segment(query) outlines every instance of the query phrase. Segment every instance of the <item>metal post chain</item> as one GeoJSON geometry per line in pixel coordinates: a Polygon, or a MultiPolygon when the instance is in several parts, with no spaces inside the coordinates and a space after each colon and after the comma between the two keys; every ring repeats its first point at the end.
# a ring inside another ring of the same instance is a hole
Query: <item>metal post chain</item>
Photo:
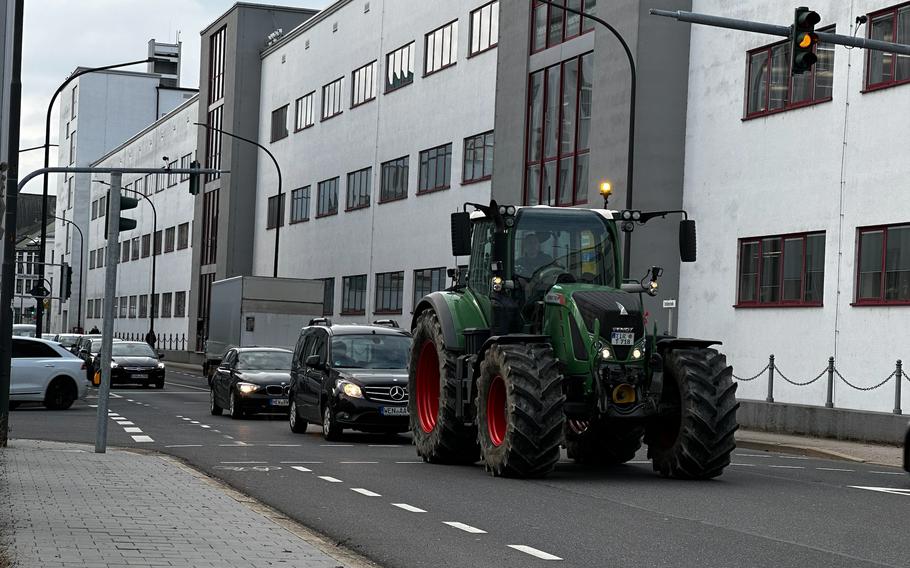
{"type": "Polygon", "coordinates": [[[732,375],[734,379],[738,381],[745,382],[752,381],[757,379],[767,371],[770,367],[770,363],[769,363],[757,373],[751,377],[747,378],[740,377],[735,374],[732,375]]]}
{"type": "Polygon", "coordinates": [[[804,382],[794,381],[790,379],[784,374],[780,371],[778,366],[775,364],[775,370],[778,375],[784,380],[789,383],[795,386],[805,386],[810,385],[814,383],[823,377],[828,371],[828,367],[826,367],[813,379],[804,382]]]}
{"type": "Polygon", "coordinates": [[[895,374],[894,370],[882,381],[872,386],[868,387],[862,387],[855,385],[849,381],[835,368],[834,371],[835,375],[841,379],[845,384],[854,389],[860,391],[870,391],[878,388],[884,385],[891,380],[891,379],[895,374]]]}
{"type": "Polygon", "coordinates": [[[903,376],[909,383],[910,381],[910,375],[909,375],[904,371],[902,371],[903,376]]]}

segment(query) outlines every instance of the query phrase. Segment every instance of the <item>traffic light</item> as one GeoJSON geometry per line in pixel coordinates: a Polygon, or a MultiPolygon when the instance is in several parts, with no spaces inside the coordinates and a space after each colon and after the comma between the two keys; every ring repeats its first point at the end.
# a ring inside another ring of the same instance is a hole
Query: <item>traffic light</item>
{"type": "MultiPolygon", "coordinates": [[[[189,193],[194,196],[200,194],[200,178],[201,174],[197,173],[192,173],[189,177],[189,193]]],[[[190,169],[198,169],[201,167],[199,161],[193,160],[190,165],[190,169]]]]}
{"type": "MultiPolygon", "coordinates": [[[[124,196],[123,194],[119,195],[120,203],[120,215],[118,218],[118,222],[119,232],[128,231],[137,228],[137,223],[136,219],[126,218],[122,216],[123,211],[138,207],[139,199],[124,196]]],[[[110,208],[108,204],[107,214],[105,217],[105,230],[104,235],[107,240],[109,233],[110,208]]]]}
{"type": "Polygon", "coordinates": [[[818,42],[818,37],[814,31],[815,25],[820,22],[820,15],[806,7],[800,7],[795,10],[794,24],[791,29],[791,75],[799,75],[810,70],[817,61],[817,56],[815,52],[815,47],[818,42]]]}
{"type": "Polygon", "coordinates": [[[72,289],[72,275],[73,271],[71,266],[67,263],[64,262],[61,269],[60,295],[62,300],[66,300],[71,297],[72,289]]]}

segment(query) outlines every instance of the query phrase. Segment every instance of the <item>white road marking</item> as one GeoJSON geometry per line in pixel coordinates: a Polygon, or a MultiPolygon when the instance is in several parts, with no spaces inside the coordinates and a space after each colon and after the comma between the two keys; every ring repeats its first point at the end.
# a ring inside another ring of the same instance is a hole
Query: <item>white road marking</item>
{"type": "Polygon", "coordinates": [[[639,460],[637,461],[631,461],[625,462],[628,464],[649,464],[652,462],[649,460],[639,460]]]}
{"type": "Polygon", "coordinates": [[[205,388],[192,386],[178,383],[174,383],[168,382],[166,380],[166,384],[170,384],[168,385],[183,387],[196,390],[205,391],[207,392],[211,389],[205,388]]]}
{"type": "Polygon", "coordinates": [[[319,478],[324,480],[325,481],[333,483],[342,483],[342,481],[336,478],[329,476],[319,476],[319,478]]]}
{"type": "Polygon", "coordinates": [[[234,439],[233,436],[228,435],[224,435],[225,438],[228,439],[234,439]]]}
{"type": "Polygon", "coordinates": [[[117,424],[123,426],[134,426],[134,423],[130,421],[117,421],[117,424]]]}
{"type": "Polygon", "coordinates": [[[282,461],[279,463],[284,464],[321,464],[324,462],[320,461],[300,461],[297,460],[293,461],[282,461]]]}
{"type": "Polygon", "coordinates": [[[181,415],[176,415],[177,418],[183,418],[183,416],[181,415]]]}
{"type": "Polygon", "coordinates": [[[253,445],[243,443],[238,441],[238,442],[233,443],[229,444],[219,444],[219,447],[242,447],[251,446],[253,445]]]}
{"type": "Polygon", "coordinates": [[[187,421],[193,420],[191,418],[185,417],[183,418],[182,419],[182,420],[187,421]]]}
{"type": "Polygon", "coordinates": [[[379,462],[373,461],[341,461],[338,463],[343,464],[376,464],[379,462]]]}
{"type": "Polygon", "coordinates": [[[751,467],[755,467],[756,465],[757,464],[739,463],[730,463],[731,466],[738,466],[751,467]]]}
{"type": "Polygon", "coordinates": [[[776,465],[771,465],[767,467],[773,468],[788,469],[805,469],[805,467],[801,466],[776,465]]]}
{"type": "Polygon", "coordinates": [[[853,472],[856,470],[850,469],[836,468],[816,467],[815,470],[826,471],[848,472],[853,472]]]}
{"type": "MultiPolygon", "coordinates": [[[[291,466],[292,469],[302,472],[311,472],[312,470],[302,466],[298,466],[294,465],[296,466],[291,466]]],[[[282,462],[280,463],[284,463],[286,462],[282,462]]]]}
{"type": "Polygon", "coordinates": [[[891,488],[881,487],[859,486],[850,486],[848,487],[859,489],[877,492],[906,496],[910,497],[910,489],[904,488],[891,488]]]}
{"type": "Polygon", "coordinates": [[[164,447],[169,448],[174,448],[193,447],[203,447],[203,445],[199,444],[184,444],[182,445],[168,445],[164,447]]]}
{"type": "Polygon", "coordinates": [[[226,464],[265,464],[268,462],[264,461],[223,461],[219,463],[226,464]]]}
{"type": "Polygon", "coordinates": [[[109,397],[112,398],[118,399],[123,398],[122,396],[114,393],[109,393],[109,397]]]}
{"type": "Polygon", "coordinates": [[[91,407],[92,408],[97,408],[98,405],[94,404],[88,404],[87,406],[91,407]]]}
{"type": "Polygon", "coordinates": [[[875,474],[890,475],[907,475],[903,472],[895,472],[875,471],[870,471],[869,473],[875,474]]]}
{"type": "Polygon", "coordinates": [[[763,454],[750,454],[736,453],[738,454],[733,454],[739,457],[748,457],[767,458],[771,458],[772,456],[771,455],[763,454]]]}
{"type": "Polygon", "coordinates": [[[137,435],[139,436],[134,435],[132,437],[135,442],[151,442],[155,441],[149,436],[145,435],[137,435]]]}
{"type": "Polygon", "coordinates": [[[351,490],[362,495],[370,497],[381,497],[381,495],[372,491],[362,488],[351,488],[351,490]]]}
{"type": "Polygon", "coordinates": [[[524,545],[507,545],[508,547],[525,553],[536,557],[543,560],[548,560],[559,561],[564,559],[559,557],[537,549],[524,545]]]}
{"type": "Polygon", "coordinates": [[[460,522],[442,522],[445,524],[452,527],[469,533],[476,534],[486,534],[486,531],[460,522]]]}
{"type": "Polygon", "coordinates": [[[302,445],[298,444],[268,444],[268,447],[299,447],[302,445]]]}
{"type": "Polygon", "coordinates": [[[205,424],[201,425],[202,428],[209,429],[212,427],[208,425],[203,425],[205,424]]]}
{"type": "Polygon", "coordinates": [[[425,462],[421,461],[397,461],[394,463],[399,464],[421,464],[425,462]]]}
{"type": "Polygon", "coordinates": [[[426,510],[421,509],[405,503],[390,503],[394,506],[410,512],[419,513],[426,513],[426,510]]]}
{"type": "Polygon", "coordinates": [[[808,460],[809,458],[808,457],[800,456],[795,456],[779,455],[778,458],[783,459],[804,460],[808,460]]]}
{"type": "Polygon", "coordinates": [[[353,444],[321,444],[322,447],[353,447],[353,444]]]}
{"type": "Polygon", "coordinates": [[[201,422],[197,421],[192,421],[189,423],[194,424],[198,424],[201,422]]]}
{"type": "Polygon", "coordinates": [[[128,402],[134,402],[134,400],[132,399],[127,399],[128,402]]]}
{"type": "Polygon", "coordinates": [[[406,447],[405,445],[399,444],[369,444],[368,447],[389,448],[406,447]]]}
{"type": "Polygon", "coordinates": [[[142,432],[141,428],[137,427],[125,427],[124,430],[127,433],[142,433],[142,432]]]}

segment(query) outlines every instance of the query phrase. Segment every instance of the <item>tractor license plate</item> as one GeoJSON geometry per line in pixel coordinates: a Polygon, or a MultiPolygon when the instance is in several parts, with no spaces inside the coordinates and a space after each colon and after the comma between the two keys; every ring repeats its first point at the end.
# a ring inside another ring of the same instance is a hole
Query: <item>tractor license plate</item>
{"type": "Polygon", "coordinates": [[[275,406],[288,406],[289,404],[289,400],[287,399],[271,399],[270,401],[270,405],[275,406]]]}
{"type": "Polygon", "coordinates": [[[408,407],[381,407],[380,410],[381,415],[388,416],[408,416],[408,407]]]}
{"type": "Polygon", "coordinates": [[[615,346],[632,346],[634,343],[634,332],[617,331],[613,331],[611,335],[611,344],[615,346]]]}

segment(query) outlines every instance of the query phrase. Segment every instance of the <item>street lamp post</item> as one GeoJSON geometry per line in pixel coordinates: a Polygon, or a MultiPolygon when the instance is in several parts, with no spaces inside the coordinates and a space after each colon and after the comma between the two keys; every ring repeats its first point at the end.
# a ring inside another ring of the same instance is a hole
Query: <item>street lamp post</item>
{"type": "MultiPolygon", "coordinates": [[[[69,76],[55,91],[48,105],[46,116],[44,163],[44,168],[48,168],[50,160],[50,151],[51,115],[53,106],[60,93],[77,77],[90,73],[135,65],[143,63],[154,62],[158,58],[150,57],[146,59],[99,67],[80,69],[69,76]]],[[[49,179],[46,172],[43,177],[43,183],[41,217],[43,221],[41,225],[40,248],[39,254],[42,259],[46,257],[46,249],[47,231],[46,227],[48,200],[49,179]]],[[[44,314],[43,305],[39,305],[36,310],[36,337],[41,337],[41,330],[44,314]]],[[[39,265],[39,276],[43,279],[45,274],[43,265],[39,265]]],[[[80,305],[82,299],[80,289],[80,305]]]]}
{"type": "MultiPolygon", "coordinates": [[[[537,2],[572,13],[596,22],[604,27],[614,35],[623,47],[630,66],[630,79],[631,83],[630,91],[629,125],[627,159],[627,187],[625,205],[626,209],[632,209],[633,205],[634,150],[636,102],[637,72],[635,62],[631,51],[625,39],[611,24],[600,18],[584,12],[558,4],[552,0],[536,0],[537,2]]],[[[624,247],[623,278],[627,279],[630,275],[631,245],[632,232],[626,232],[624,240],[624,247]]]]}
{"type": "MultiPolygon", "coordinates": [[[[196,122],[195,124],[202,127],[243,141],[254,145],[260,148],[270,157],[276,168],[278,179],[278,206],[277,208],[279,217],[283,213],[282,208],[282,175],[280,167],[276,158],[269,149],[255,141],[203,123],[196,122]]],[[[279,252],[280,233],[281,221],[284,219],[277,219],[275,229],[275,245],[274,250],[273,273],[274,278],[278,278],[279,252]]]]}
{"type": "MultiPolygon", "coordinates": [[[[83,288],[82,283],[84,275],[84,270],[85,248],[86,244],[82,230],[77,224],[70,220],[55,216],[51,216],[55,219],[71,225],[80,233],[80,260],[79,297],[77,319],[78,327],[84,329],[82,317],[82,296],[83,288]]],[[[43,263],[43,258],[38,260],[43,263]]],[[[36,309],[36,318],[37,316],[37,307],[36,309]]]]}

